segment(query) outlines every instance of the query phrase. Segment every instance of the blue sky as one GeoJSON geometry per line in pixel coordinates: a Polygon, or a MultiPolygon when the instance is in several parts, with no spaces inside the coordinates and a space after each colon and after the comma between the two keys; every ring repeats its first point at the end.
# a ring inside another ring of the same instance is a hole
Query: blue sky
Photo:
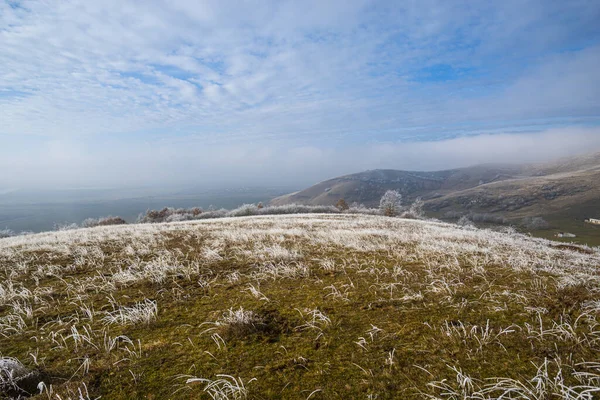
{"type": "Polygon", "coordinates": [[[335,175],[370,168],[439,169],[486,161],[533,161],[600,148],[600,1],[541,1],[259,1],[26,1],[0,1],[0,169],[0,186],[52,185],[145,184],[150,182],[183,183],[191,178],[235,184],[297,181],[300,185],[335,175]],[[505,152],[490,151],[492,144],[505,152]]]}

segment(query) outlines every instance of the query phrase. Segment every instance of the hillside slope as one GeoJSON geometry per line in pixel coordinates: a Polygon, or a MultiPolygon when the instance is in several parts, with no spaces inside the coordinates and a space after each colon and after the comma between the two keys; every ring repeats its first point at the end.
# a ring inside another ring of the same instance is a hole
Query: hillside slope
{"type": "Polygon", "coordinates": [[[425,209],[437,217],[449,211],[457,213],[486,213],[501,215],[509,220],[516,221],[529,216],[541,216],[551,221],[558,230],[573,230],[589,237],[600,236],[600,229],[585,225],[583,221],[588,218],[600,218],[600,153],[567,158],[544,164],[510,165],[483,165],[453,170],[432,172],[413,172],[389,170],[374,170],[327,180],[301,191],[273,199],[271,203],[277,205],[293,203],[320,205],[333,205],[342,197],[348,203],[356,202],[371,206],[377,206],[382,195],[387,190],[398,190],[403,196],[405,203],[411,203],[417,196],[425,200],[425,209]]]}
{"type": "Polygon", "coordinates": [[[412,200],[419,196],[425,199],[442,196],[455,191],[475,187],[481,184],[519,177],[523,175],[523,167],[515,166],[489,165],[478,166],[453,170],[430,172],[386,170],[373,170],[344,176],[324,181],[304,190],[275,198],[270,203],[274,205],[279,205],[295,203],[317,205],[333,205],[342,197],[349,203],[354,202],[362,203],[368,206],[377,206],[381,197],[386,190],[397,190],[402,193],[405,198],[412,200]]]}
{"type": "Polygon", "coordinates": [[[0,394],[23,395],[19,388],[41,394],[34,398],[173,399],[207,398],[231,399],[352,399],[356,398],[407,399],[497,398],[510,392],[513,399],[526,399],[528,390],[537,392],[537,398],[563,398],[567,392],[578,398],[600,391],[600,250],[557,243],[513,233],[502,233],[434,222],[358,215],[313,215],[247,217],[165,224],[112,226],[0,239],[0,358],[0,394]],[[12,368],[12,377],[3,368],[12,368]]]}

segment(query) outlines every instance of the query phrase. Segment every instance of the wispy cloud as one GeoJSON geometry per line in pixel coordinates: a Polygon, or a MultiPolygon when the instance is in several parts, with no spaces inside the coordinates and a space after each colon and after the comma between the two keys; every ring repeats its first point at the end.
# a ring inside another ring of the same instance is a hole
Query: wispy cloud
{"type": "MultiPolygon", "coordinates": [[[[472,135],[543,130],[574,125],[597,125],[600,120],[600,4],[588,1],[507,1],[503,2],[393,1],[281,1],[259,2],[199,1],[14,1],[0,2],[0,114],[1,156],[7,157],[19,147],[24,134],[34,153],[50,142],[108,144],[129,149],[142,148],[148,139],[154,144],[168,142],[174,152],[199,151],[208,144],[235,153],[235,148],[257,148],[316,149],[322,152],[337,145],[372,146],[411,141],[430,141],[472,135]]],[[[77,145],[69,151],[83,154],[77,145]]]]}

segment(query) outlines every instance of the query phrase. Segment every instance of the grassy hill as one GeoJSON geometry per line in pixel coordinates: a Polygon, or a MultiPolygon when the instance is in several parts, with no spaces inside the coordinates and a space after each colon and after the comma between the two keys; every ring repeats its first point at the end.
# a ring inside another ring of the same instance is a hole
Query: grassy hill
{"type": "Polygon", "coordinates": [[[373,170],[344,176],[324,181],[304,190],[275,198],[270,202],[275,205],[281,205],[294,203],[298,204],[321,205],[333,205],[342,197],[349,203],[354,202],[362,203],[368,206],[377,206],[381,197],[386,190],[398,190],[407,200],[414,200],[417,196],[426,199],[439,197],[449,193],[470,188],[482,184],[520,176],[523,170],[519,167],[494,165],[486,165],[452,170],[431,172],[386,170],[373,170]]]}
{"type": "Polygon", "coordinates": [[[137,399],[179,399],[200,398],[231,399],[493,399],[505,394],[508,399],[592,399],[600,389],[600,250],[538,239],[512,232],[503,233],[434,222],[361,215],[298,215],[233,218],[180,223],[114,226],[0,239],[0,357],[0,389],[15,396],[18,385],[31,391],[39,399],[137,399]],[[12,364],[12,379],[1,369],[12,364]]]}
{"type": "Polygon", "coordinates": [[[532,232],[544,236],[551,236],[560,231],[568,231],[581,236],[574,240],[593,245],[600,245],[600,229],[583,224],[586,218],[600,218],[600,153],[567,158],[544,164],[508,165],[484,165],[444,171],[426,172],[414,172],[390,170],[377,170],[348,175],[322,182],[304,190],[273,199],[272,204],[279,205],[292,203],[318,205],[332,205],[342,198],[349,204],[353,202],[363,203],[368,206],[377,206],[381,197],[386,190],[398,190],[408,204],[420,196],[425,202],[425,208],[431,216],[442,217],[449,212],[467,214],[489,214],[505,218],[508,222],[517,223],[526,217],[543,217],[551,223],[553,230],[549,232],[532,232]]]}

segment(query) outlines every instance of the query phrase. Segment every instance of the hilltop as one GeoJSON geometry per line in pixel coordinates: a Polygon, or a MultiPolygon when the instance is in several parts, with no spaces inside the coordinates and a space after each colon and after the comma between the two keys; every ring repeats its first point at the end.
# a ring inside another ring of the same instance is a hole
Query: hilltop
{"type": "Polygon", "coordinates": [[[392,399],[492,399],[509,392],[513,398],[589,398],[600,390],[600,366],[600,249],[536,239],[510,231],[498,232],[437,222],[363,215],[312,215],[260,216],[155,224],[108,226],[0,239],[0,357],[0,385],[0,390],[14,395],[20,386],[45,399],[217,398],[222,399],[347,399],[351,398],[392,399]],[[12,379],[1,368],[12,365],[12,379]]]}

